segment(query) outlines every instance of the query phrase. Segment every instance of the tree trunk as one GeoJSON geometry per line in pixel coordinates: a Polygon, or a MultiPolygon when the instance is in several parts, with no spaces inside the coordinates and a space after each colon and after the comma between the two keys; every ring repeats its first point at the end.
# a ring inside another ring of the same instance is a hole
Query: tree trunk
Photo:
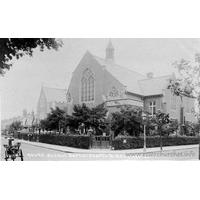
{"type": "Polygon", "coordinates": [[[162,150],[162,129],[160,125],[159,129],[160,135],[160,150],[162,150]]]}

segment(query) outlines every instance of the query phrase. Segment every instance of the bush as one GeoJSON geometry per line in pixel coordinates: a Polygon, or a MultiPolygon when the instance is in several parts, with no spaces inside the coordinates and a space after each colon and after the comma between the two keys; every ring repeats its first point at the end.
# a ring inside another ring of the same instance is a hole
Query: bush
{"type": "Polygon", "coordinates": [[[89,136],[71,135],[56,135],[44,134],[39,136],[39,142],[51,144],[65,146],[79,148],[85,149],[89,149],[90,147],[90,138],[89,136]]]}
{"type": "MultiPolygon", "coordinates": [[[[129,137],[123,136],[118,136],[120,137],[117,137],[113,140],[112,144],[115,150],[130,149],[132,149],[143,148],[144,140],[144,138],[142,137],[133,137],[127,136],[129,137]]],[[[199,142],[197,137],[187,136],[171,136],[167,137],[162,137],[162,145],[165,146],[170,146],[187,145],[198,144],[199,142]]],[[[156,147],[160,147],[160,136],[157,136],[151,137],[150,136],[146,138],[146,144],[147,148],[156,147]]]]}

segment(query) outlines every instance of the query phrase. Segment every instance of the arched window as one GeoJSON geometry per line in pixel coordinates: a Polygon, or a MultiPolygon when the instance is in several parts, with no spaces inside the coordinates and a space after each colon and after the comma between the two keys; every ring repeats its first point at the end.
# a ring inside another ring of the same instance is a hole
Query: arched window
{"type": "Polygon", "coordinates": [[[176,110],[176,95],[175,94],[171,92],[171,108],[172,110],[176,110]]]}
{"type": "Polygon", "coordinates": [[[67,97],[68,95],[67,99],[68,103],[71,103],[72,100],[71,95],[69,92],[68,94],[67,97]]]}
{"type": "Polygon", "coordinates": [[[81,82],[81,102],[85,102],[94,101],[94,76],[91,70],[90,69],[86,69],[83,74],[83,76],[81,82]]]}

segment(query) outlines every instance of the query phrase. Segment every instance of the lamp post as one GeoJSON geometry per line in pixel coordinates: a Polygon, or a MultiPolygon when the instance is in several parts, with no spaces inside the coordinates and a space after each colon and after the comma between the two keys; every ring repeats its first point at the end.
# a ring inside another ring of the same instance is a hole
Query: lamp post
{"type": "MultiPolygon", "coordinates": [[[[144,141],[143,151],[146,152],[146,126],[144,122],[144,141]]],[[[142,116],[142,120],[144,121],[144,118],[145,120],[147,116],[143,111],[142,116]]]]}
{"type": "Polygon", "coordinates": [[[198,158],[200,161],[200,133],[198,134],[199,146],[199,154],[198,158]]]}

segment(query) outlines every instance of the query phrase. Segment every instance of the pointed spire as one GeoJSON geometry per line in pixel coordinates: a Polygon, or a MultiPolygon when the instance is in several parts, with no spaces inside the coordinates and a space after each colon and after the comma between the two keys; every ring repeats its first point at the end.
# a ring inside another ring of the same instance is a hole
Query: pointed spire
{"type": "Polygon", "coordinates": [[[113,49],[114,51],[113,43],[112,45],[111,39],[110,37],[109,42],[106,49],[113,49]]]}
{"type": "Polygon", "coordinates": [[[111,41],[111,39],[110,39],[106,49],[106,58],[109,62],[109,60],[113,62],[114,60],[114,50],[115,50],[111,41]]]}

